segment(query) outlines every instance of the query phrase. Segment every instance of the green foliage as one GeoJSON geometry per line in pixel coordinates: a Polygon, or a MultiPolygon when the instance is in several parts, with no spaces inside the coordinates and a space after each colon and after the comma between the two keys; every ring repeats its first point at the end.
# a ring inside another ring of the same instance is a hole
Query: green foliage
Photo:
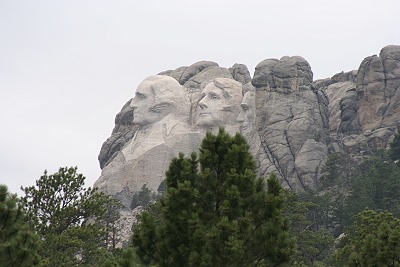
{"type": "Polygon", "coordinates": [[[345,237],[341,240],[342,248],[339,249],[337,255],[340,266],[400,266],[400,219],[396,218],[390,213],[386,211],[378,213],[367,208],[366,210],[358,214],[354,222],[345,232],[345,237]]]}
{"type": "Polygon", "coordinates": [[[354,215],[367,208],[379,211],[383,210],[387,210],[391,212],[396,216],[400,216],[400,183],[400,165],[393,164],[388,158],[386,154],[381,151],[376,151],[374,155],[357,164],[344,155],[337,154],[332,154],[328,159],[322,170],[321,185],[318,189],[312,196],[311,202],[316,203],[318,207],[315,214],[318,221],[318,224],[331,230],[335,237],[342,233],[345,226],[352,224],[354,215]]]}
{"type": "Polygon", "coordinates": [[[160,196],[155,193],[152,193],[150,189],[149,190],[145,184],[144,184],[139,192],[138,192],[133,195],[130,208],[133,209],[139,206],[141,206],[145,208],[153,201],[157,200],[159,197],[160,196]]]}
{"type": "Polygon", "coordinates": [[[107,234],[105,240],[106,247],[114,253],[114,251],[117,247],[117,245],[123,241],[121,237],[120,232],[125,225],[120,220],[121,215],[120,212],[123,206],[119,200],[110,198],[105,201],[104,205],[106,209],[106,212],[100,221],[98,217],[97,224],[102,226],[107,234]]]}
{"type": "Polygon", "coordinates": [[[26,222],[26,216],[22,204],[16,196],[9,193],[6,185],[0,185],[0,266],[16,267],[33,266],[39,266],[39,257],[37,253],[38,245],[38,237],[30,230],[29,226],[26,222]]]}
{"type": "Polygon", "coordinates": [[[340,153],[334,153],[330,155],[329,156],[322,169],[322,174],[320,180],[321,184],[323,188],[330,187],[336,184],[338,184],[337,183],[341,176],[340,169],[343,157],[340,153]]]}
{"type": "Polygon", "coordinates": [[[70,167],[60,168],[57,173],[50,175],[45,172],[36,183],[36,187],[34,186],[23,188],[26,196],[22,198],[27,209],[27,218],[42,240],[39,252],[45,266],[91,266],[103,261],[108,255],[106,242],[108,234],[106,224],[108,206],[111,201],[110,197],[98,192],[94,189],[88,188],[84,188],[84,176],[77,173],[77,168],[70,167]]]}
{"type": "Polygon", "coordinates": [[[291,234],[296,238],[296,252],[293,258],[292,266],[324,266],[323,263],[329,262],[334,246],[334,238],[331,232],[325,227],[319,224],[316,213],[318,213],[319,205],[308,200],[302,195],[286,191],[287,197],[287,201],[284,207],[285,215],[289,218],[291,234]]]}
{"type": "Polygon", "coordinates": [[[268,180],[266,189],[263,180],[255,176],[255,163],[249,151],[249,147],[241,135],[230,136],[221,128],[217,136],[208,132],[202,143],[199,158],[194,152],[188,159],[182,154],[172,160],[166,179],[167,190],[159,202],[153,206],[153,210],[143,212],[139,218],[139,223],[134,228],[132,239],[137,255],[144,264],[154,264],[161,266],[279,266],[288,262],[293,251],[293,240],[289,235],[288,220],[282,213],[285,196],[279,182],[273,174],[268,180]]]}
{"type": "Polygon", "coordinates": [[[352,179],[350,193],[346,200],[346,205],[345,212],[347,217],[345,224],[347,225],[351,224],[353,216],[367,208],[375,210],[387,210],[393,213],[397,216],[400,216],[400,166],[387,161],[384,155],[379,155],[366,160],[359,165],[357,173],[352,179]]]}
{"type": "Polygon", "coordinates": [[[339,153],[333,153],[328,156],[327,160],[322,168],[322,174],[320,179],[320,183],[318,186],[317,190],[320,191],[327,189],[332,190],[330,189],[342,190],[349,186],[350,178],[354,168],[356,162],[347,155],[339,153]]]}
{"type": "Polygon", "coordinates": [[[134,249],[131,247],[129,247],[123,251],[122,256],[118,258],[120,259],[109,260],[103,265],[101,266],[106,267],[141,267],[143,266],[137,258],[134,249]]]}
{"type": "Polygon", "coordinates": [[[390,148],[388,153],[391,160],[394,161],[398,161],[397,164],[400,165],[400,133],[396,133],[398,134],[395,134],[394,139],[390,144],[390,148]]]}
{"type": "MultiPolygon", "coordinates": [[[[309,219],[312,223],[308,229],[313,229],[310,237],[317,238],[317,229],[329,230],[336,238],[346,229],[346,233],[360,233],[363,226],[360,222],[361,215],[356,215],[366,208],[377,211],[392,212],[394,217],[400,217],[400,164],[393,163],[397,149],[398,134],[395,139],[391,144],[391,148],[386,155],[383,151],[375,151],[373,155],[358,163],[352,160],[348,156],[337,153],[330,155],[322,170],[321,182],[318,187],[316,192],[309,192],[302,194],[302,199],[316,205],[310,208],[309,219]],[[351,228],[345,228],[351,225],[351,228]]],[[[375,251],[371,248],[379,246],[376,240],[369,236],[362,251],[367,251],[367,246],[371,256],[361,264],[360,253],[361,242],[341,250],[339,263],[329,254],[321,263],[339,266],[398,266],[396,265],[385,265],[380,257],[383,252],[375,251]],[[348,259],[353,258],[352,262],[348,259]]],[[[314,263],[308,261],[313,259],[312,255],[308,255],[304,258],[295,257],[297,264],[304,264],[311,267],[314,263]]],[[[303,242],[299,246],[303,252],[311,247],[303,242]]],[[[354,240],[363,238],[360,234],[354,240]]],[[[366,233],[375,229],[369,229],[366,233]]]]}

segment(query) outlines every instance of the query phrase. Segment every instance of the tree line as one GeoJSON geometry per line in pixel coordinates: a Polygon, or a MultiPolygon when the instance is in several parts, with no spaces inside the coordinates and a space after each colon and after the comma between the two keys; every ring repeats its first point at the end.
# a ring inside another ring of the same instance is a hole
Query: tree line
{"type": "Polygon", "coordinates": [[[222,129],[215,135],[208,132],[198,152],[188,156],[181,154],[172,160],[164,182],[156,195],[144,186],[141,191],[134,195],[131,208],[139,206],[145,207],[138,217],[138,222],[133,225],[130,243],[119,249],[121,227],[119,223],[121,204],[116,200],[92,188],[84,188],[85,177],[77,172],[77,167],[66,167],[53,174],[44,173],[34,186],[22,188],[24,196],[20,197],[10,193],[5,185],[0,185],[0,266],[103,266],[107,267],[130,266],[366,266],[400,266],[400,135],[396,134],[389,151],[378,151],[358,163],[346,155],[340,154],[330,155],[322,171],[322,176],[316,190],[300,193],[296,193],[283,189],[274,174],[267,179],[257,177],[255,163],[245,139],[239,134],[231,136],[222,129]]]}

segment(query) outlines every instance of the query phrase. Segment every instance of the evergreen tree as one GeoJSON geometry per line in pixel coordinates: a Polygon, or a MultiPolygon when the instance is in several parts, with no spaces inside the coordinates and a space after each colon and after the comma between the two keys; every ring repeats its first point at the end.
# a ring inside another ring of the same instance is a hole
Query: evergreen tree
{"type": "Polygon", "coordinates": [[[357,168],[358,169],[355,175],[352,179],[350,193],[345,202],[346,206],[344,211],[346,218],[345,225],[348,225],[352,223],[352,217],[367,208],[378,211],[387,210],[397,216],[400,216],[400,166],[388,161],[385,155],[381,153],[363,161],[357,168]]]}
{"type": "Polygon", "coordinates": [[[108,235],[105,222],[107,211],[107,204],[111,201],[110,197],[98,192],[94,189],[84,187],[85,176],[77,173],[77,168],[70,167],[60,168],[58,172],[50,175],[46,172],[36,182],[36,186],[22,188],[26,195],[22,198],[27,209],[27,218],[42,240],[39,252],[43,260],[44,266],[88,266],[95,265],[108,257],[107,246],[106,240],[108,235]]]}
{"type": "Polygon", "coordinates": [[[233,138],[221,128],[217,136],[208,132],[202,143],[199,158],[194,152],[188,159],[182,154],[172,160],[166,179],[167,190],[152,212],[142,212],[132,238],[138,256],[144,264],[155,264],[159,266],[279,266],[288,262],[293,251],[293,240],[289,235],[287,218],[281,213],[285,198],[282,188],[273,174],[268,180],[266,189],[263,180],[255,176],[255,163],[249,151],[249,147],[242,136],[237,133],[233,138]]]}
{"type": "Polygon", "coordinates": [[[287,200],[284,207],[284,213],[289,218],[291,234],[296,238],[296,251],[294,256],[292,265],[297,266],[324,266],[323,263],[328,263],[331,259],[333,253],[334,243],[334,238],[331,232],[318,221],[318,203],[314,203],[308,200],[304,200],[304,196],[292,192],[286,191],[287,196],[287,200]]]}
{"type": "Polygon", "coordinates": [[[130,207],[132,209],[134,209],[139,206],[146,208],[150,203],[158,198],[158,196],[156,193],[152,193],[150,189],[149,190],[145,184],[144,184],[139,192],[138,192],[133,195],[130,207]]]}
{"type": "Polygon", "coordinates": [[[395,134],[394,140],[390,143],[389,156],[391,160],[396,161],[397,161],[397,164],[400,165],[400,133],[396,133],[398,134],[395,134]]]}
{"type": "Polygon", "coordinates": [[[141,267],[143,266],[137,258],[134,250],[132,247],[128,247],[128,248],[123,250],[121,255],[117,258],[112,260],[107,260],[107,262],[101,267],[141,267]]]}
{"type": "Polygon", "coordinates": [[[30,229],[26,221],[26,216],[22,204],[16,196],[9,193],[6,185],[0,185],[0,266],[14,267],[35,266],[39,266],[39,257],[37,253],[38,245],[38,238],[30,229]]]}
{"type": "Polygon", "coordinates": [[[356,267],[360,266],[391,266],[393,267],[400,266],[400,220],[387,211],[385,211],[380,213],[367,209],[357,215],[353,224],[345,231],[345,235],[341,242],[341,247],[338,251],[337,256],[339,261],[337,266],[352,266],[356,267]]]}
{"type": "Polygon", "coordinates": [[[124,222],[121,219],[121,214],[120,212],[123,207],[122,203],[118,200],[113,198],[109,198],[105,203],[105,207],[107,211],[101,220],[97,220],[100,225],[104,227],[107,234],[105,240],[106,247],[111,251],[117,250],[117,245],[121,245],[122,242],[121,231],[125,226],[124,222]]]}

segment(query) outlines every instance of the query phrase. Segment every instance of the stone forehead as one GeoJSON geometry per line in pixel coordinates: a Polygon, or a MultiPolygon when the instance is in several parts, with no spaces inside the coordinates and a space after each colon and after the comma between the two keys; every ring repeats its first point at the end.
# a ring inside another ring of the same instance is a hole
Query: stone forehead
{"type": "Polygon", "coordinates": [[[208,91],[210,87],[215,87],[221,90],[226,101],[225,104],[229,106],[236,105],[240,105],[242,98],[242,84],[232,79],[226,78],[215,78],[210,82],[206,84],[203,84],[203,86],[202,95],[208,91]]]}
{"type": "Polygon", "coordinates": [[[220,89],[221,89],[226,92],[232,97],[241,97],[242,95],[242,84],[232,79],[226,78],[215,78],[212,82],[212,83],[207,84],[206,87],[211,85],[212,84],[220,89]]]}
{"type": "Polygon", "coordinates": [[[145,79],[138,85],[138,89],[146,88],[150,86],[154,88],[167,88],[165,89],[172,88],[177,88],[181,87],[179,83],[173,78],[169,76],[163,75],[152,75],[154,76],[150,76],[145,79]]]}
{"type": "Polygon", "coordinates": [[[246,103],[246,101],[254,101],[255,99],[255,92],[251,91],[249,91],[245,93],[242,100],[242,103],[246,103]]]}
{"type": "Polygon", "coordinates": [[[188,100],[188,95],[184,88],[173,78],[169,76],[163,75],[155,75],[148,77],[140,83],[137,89],[138,93],[144,90],[151,90],[156,100],[162,101],[163,100],[177,100],[182,101],[188,100]]]}

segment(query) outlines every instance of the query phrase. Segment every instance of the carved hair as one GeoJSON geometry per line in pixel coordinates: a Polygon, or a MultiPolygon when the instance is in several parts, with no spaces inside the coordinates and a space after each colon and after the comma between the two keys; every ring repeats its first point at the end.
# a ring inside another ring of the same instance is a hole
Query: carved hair
{"type": "Polygon", "coordinates": [[[173,78],[169,76],[163,75],[155,75],[147,78],[142,82],[149,85],[154,96],[154,102],[151,108],[150,106],[148,110],[155,112],[161,112],[153,110],[157,107],[161,108],[163,113],[170,113],[172,112],[178,115],[188,115],[190,107],[190,102],[188,94],[182,85],[181,85],[173,78]]]}
{"type": "MultiPolygon", "coordinates": [[[[212,82],[215,86],[223,91],[223,95],[226,101],[226,105],[222,107],[225,110],[229,110],[236,109],[240,106],[242,98],[242,83],[238,82],[235,80],[227,78],[215,78],[212,82]]],[[[206,83],[202,84],[202,91],[206,86],[211,83],[206,83]]]]}

